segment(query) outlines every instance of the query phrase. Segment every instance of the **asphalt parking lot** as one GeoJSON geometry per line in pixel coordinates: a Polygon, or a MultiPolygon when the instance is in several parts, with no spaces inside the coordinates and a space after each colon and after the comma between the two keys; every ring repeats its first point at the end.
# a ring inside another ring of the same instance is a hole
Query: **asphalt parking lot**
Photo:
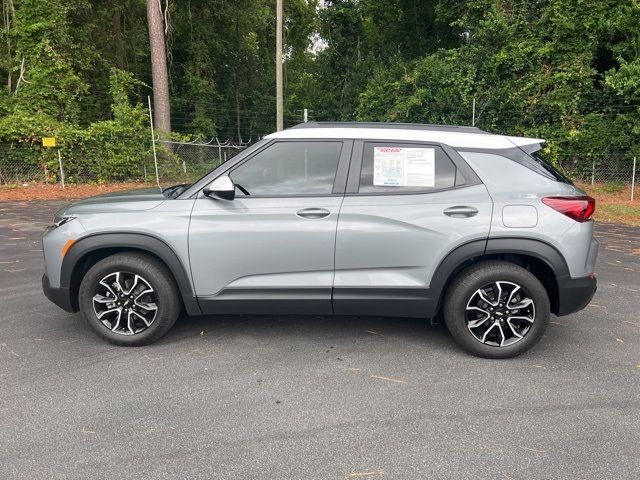
{"type": "Polygon", "coordinates": [[[419,320],[339,317],[226,317],[182,318],[162,341],[146,348],[116,348],[98,339],[78,315],[68,314],[46,300],[41,291],[42,259],[40,236],[60,202],[0,203],[0,479],[134,478],[215,479],[636,479],[640,477],[640,229],[608,225],[596,226],[601,245],[598,267],[599,289],[590,306],[576,315],[553,319],[546,336],[534,350],[516,359],[499,362],[474,358],[457,349],[445,329],[419,320]]]}

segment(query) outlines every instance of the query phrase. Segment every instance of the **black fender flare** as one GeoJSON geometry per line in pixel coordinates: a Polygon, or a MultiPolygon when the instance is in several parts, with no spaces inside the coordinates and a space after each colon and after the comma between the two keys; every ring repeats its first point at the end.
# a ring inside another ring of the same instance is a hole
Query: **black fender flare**
{"type": "Polygon", "coordinates": [[[569,270],[566,262],[562,254],[553,246],[541,240],[522,238],[500,237],[488,239],[485,254],[520,254],[534,257],[544,262],[550,268],[557,278],[562,277],[569,276],[569,270]]]}
{"type": "Polygon", "coordinates": [[[61,268],[60,285],[63,288],[71,289],[74,272],[88,254],[104,249],[114,248],[123,249],[133,249],[149,253],[159,258],[165,265],[173,276],[180,291],[188,315],[200,315],[201,311],[195,297],[190,277],[188,271],[172,248],[159,238],[147,234],[131,233],[105,233],[91,235],[84,237],[73,244],[64,257],[61,268]]]}
{"type": "Polygon", "coordinates": [[[482,257],[486,249],[487,238],[468,242],[455,248],[444,257],[436,268],[430,282],[428,290],[429,300],[427,304],[429,308],[425,315],[429,318],[435,317],[439,310],[442,299],[447,285],[462,265],[473,258],[482,257]]]}
{"type": "Polygon", "coordinates": [[[466,262],[475,258],[481,259],[486,256],[490,255],[509,254],[524,255],[537,258],[546,264],[554,274],[556,282],[569,276],[569,270],[563,256],[555,247],[541,240],[512,237],[481,239],[469,242],[455,248],[446,255],[435,270],[430,283],[429,290],[430,304],[433,310],[429,312],[429,317],[435,316],[439,310],[443,296],[448,284],[466,262]]]}

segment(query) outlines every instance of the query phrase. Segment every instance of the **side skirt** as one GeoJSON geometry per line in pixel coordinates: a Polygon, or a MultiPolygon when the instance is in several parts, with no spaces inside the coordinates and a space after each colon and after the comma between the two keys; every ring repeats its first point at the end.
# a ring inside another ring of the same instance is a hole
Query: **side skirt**
{"type": "Polygon", "coordinates": [[[337,288],[333,290],[333,306],[331,300],[331,289],[305,288],[295,289],[227,289],[212,297],[199,297],[198,302],[204,315],[228,314],[265,314],[340,315],[387,316],[429,318],[434,315],[437,307],[437,299],[429,297],[429,289],[421,288],[410,289],[406,288],[337,288]]]}
{"type": "Polygon", "coordinates": [[[207,297],[198,297],[198,302],[203,314],[207,315],[222,314],[305,314],[328,315],[333,313],[331,302],[331,288],[255,289],[236,289],[224,289],[218,295],[207,297]]]}
{"type": "Polygon", "coordinates": [[[432,298],[430,288],[394,288],[383,287],[379,288],[334,288],[333,295],[333,308],[336,315],[362,315],[430,318],[436,314],[438,298],[432,298]]]}

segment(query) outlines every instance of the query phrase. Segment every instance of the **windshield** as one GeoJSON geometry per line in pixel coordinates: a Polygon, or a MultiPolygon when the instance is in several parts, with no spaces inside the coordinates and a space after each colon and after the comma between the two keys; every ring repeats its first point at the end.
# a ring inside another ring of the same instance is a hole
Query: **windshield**
{"type": "Polygon", "coordinates": [[[204,187],[219,175],[219,171],[228,169],[229,162],[232,166],[247,156],[251,154],[271,141],[267,139],[262,139],[244,149],[236,155],[224,162],[214,167],[213,170],[207,173],[195,182],[185,186],[174,198],[181,196],[183,198],[187,198],[197,192],[204,187]]]}

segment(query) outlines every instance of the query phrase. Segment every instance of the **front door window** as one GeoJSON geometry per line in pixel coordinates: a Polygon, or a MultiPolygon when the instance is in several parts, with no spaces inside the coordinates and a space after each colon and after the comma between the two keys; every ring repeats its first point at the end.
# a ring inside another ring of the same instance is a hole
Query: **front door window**
{"type": "Polygon", "coordinates": [[[342,147],[342,142],[312,141],[302,142],[277,142],[232,170],[230,176],[233,181],[238,186],[236,194],[240,196],[280,196],[303,195],[327,195],[331,194],[342,147]]]}

